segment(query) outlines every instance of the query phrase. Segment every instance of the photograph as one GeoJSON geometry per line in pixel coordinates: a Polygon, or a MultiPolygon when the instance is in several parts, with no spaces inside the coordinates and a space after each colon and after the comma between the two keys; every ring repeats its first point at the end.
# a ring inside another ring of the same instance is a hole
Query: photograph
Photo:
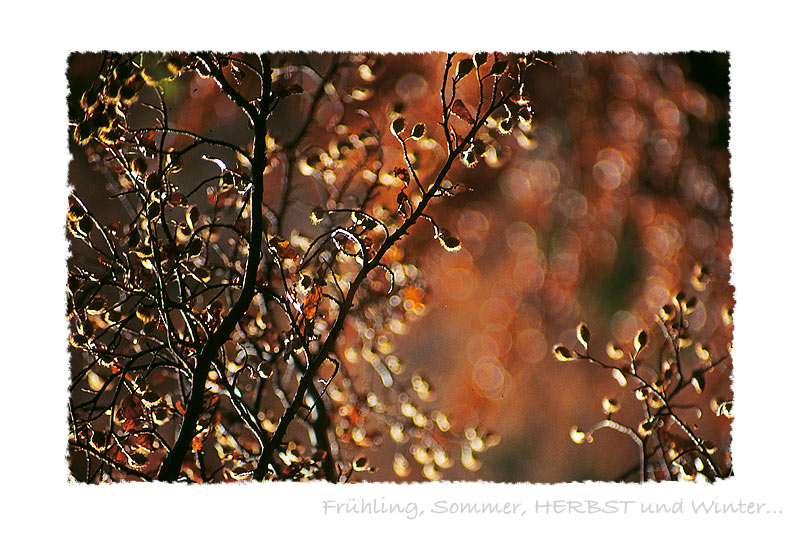
{"type": "Polygon", "coordinates": [[[70,251],[64,262],[69,371],[65,433],[61,438],[70,482],[85,485],[170,482],[184,485],[321,480],[331,484],[464,482],[527,483],[617,482],[626,485],[716,483],[735,476],[738,455],[732,449],[735,298],[732,277],[731,54],[723,51],[430,51],[426,52],[109,50],[69,52],[66,70],[70,189],[62,217],[70,251]]]}

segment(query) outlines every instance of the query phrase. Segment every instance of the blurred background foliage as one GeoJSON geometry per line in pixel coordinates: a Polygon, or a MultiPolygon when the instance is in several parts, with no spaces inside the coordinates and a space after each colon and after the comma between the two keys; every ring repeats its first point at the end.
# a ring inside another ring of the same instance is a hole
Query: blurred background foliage
{"type": "MultiPolygon", "coordinates": [[[[423,234],[414,243],[428,288],[426,316],[398,341],[397,352],[410,359],[409,366],[424,370],[439,392],[439,402],[470,425],[490,428],[502,436],[501,444],[485,453],[481,471],[450,472],[447,476],[472,480],[556,482],[579,480],[613,480],[637,466],[636,445],[614,431],[599,432],[592,444],[577,445],[568,439],[571,426],[587,427],[602,419],[601,398],[618,395],[619,387],[607,372],[587,366],[561,364],[551,356],[554,343],[575,347],[575,326],[582,320],[592,329],[594,353],[604,354],[607,341],[629,348],[638,329],[647,328],[652,339],[664,340],[655,317],[679,290],[698,297],[698,310],[689,317],[693,340],[709,348],[713,359],[727,354],[733,336],[729,313],[734,303],[730,275],[731,252],[728,58],[726,54],[692,53],[663,55],[599,54],[546,55],[558,68],[537,70],[529,82],[535,113],[531,129],[513,131],[514,141],[497,166],[479,163],[479,171],[462,177],[475,191],[442,205],[437,220],[465,243],[457,254],[446,254],[423,234]],[[707,266],[712,280],[704,286],[692,283],[697,266],[707,266]]],[[[698,398],[684,397],[704,411],[700,426],[707,438],[729,451],[730,420],[714,415],[714,401],[731,398],[729,369],[711,375],[706,391],[698,398]]],[[[623,410],[618,418],[635,426],[641,407],[619,395],[623,410]]],[[[415,101],[401,90],[409,81],[395,85],[396,97],[412,107],[415,101]]],[[[696,362],[695,346],[684,348],[681,356],[696,362]]],[[[418,76],[428,85],[434,83],[421,68],[418,76]]]]}

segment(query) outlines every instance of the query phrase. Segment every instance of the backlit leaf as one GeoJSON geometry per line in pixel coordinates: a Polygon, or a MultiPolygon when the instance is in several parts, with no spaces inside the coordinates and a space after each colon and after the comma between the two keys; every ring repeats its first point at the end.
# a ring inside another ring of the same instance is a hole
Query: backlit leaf
{"type": "Polygon", "coordinates": [[[461,99],[456,99],[453,103],[451,109],[451,113],[452,113],[461,119],[473,125],[475,121],[472,115],[466,106],[461,99]]]}
{"type": "Polygon", "coordinates": [[[401,134],[405,127],[405,121],[401,116],[392,122],[391,127],[392,132],[395,136],[399,138],[400,134],[401,134]]]}
{"type": "Polygon", "coordinates": [[[302,305],[302,311],[303,315],[306,320],[311,320],[316,316],[318,308],[322,295],[322,286],[315,284],[314,285],[305,298],[302,305]]]}
{"type": "Polygon", "coordinates": [[[560,361],[570,361],[576,359],[576,358],[570,350],[564,346],[554,346],[553,350],[555,357],[560,361]]]}
{"type": "Polygon", "coordinates": [[[144,414],[144,409],[139,399],[134,395],[128,395],[119,403],[119,415],[126,420],[142,418],[144,414]]]}
{"type": "Polygon", "coordinates": [[[488,58],[488,53],[486,52],[479,52],[474,55],[474,61],[475,65],[479,67],[485,63],[487,63],[486,62],[488,58]]]}
{"type": "Polygon", "coordinates": [[[469,74],[472,70],[474,66],[473,60],[472,58],[468,58],[460,61],[457,66],[456,76],[457,80],[462,78],[469,74]]]}
{"type": "Polygon", "coordinates": [[[496,76],[502,75],[505,71],[508,65],[508,62],[503,60],[504,61],[498,61],[493,64],[490,73],[496,76]]]}
{"type": "Polygon", "coordinates": [[[646,346],[648,341],[647,334],[646,330],[640,330],[637,334],[634,340],[634,347],[637,354],[646,346]]]}
{"type": "Polygon", "coordinates": [[[289,242],[276,236],[270,239],[269,242],[270,246],[274,248],[278,257],[281,259],[297,259],[298,255],[296,251],[289,245],[289,242]]]}
{"type": "Polygon", "coordinates": [[[590,332],[586,324],[582,323],[577,326],[576,332],[578,341],[586,348],[588,349],[588,343],[590,339],[590,332]]]}
{"type": "Polygon", "coordinates": [[[364,456],[360,456],[353,460],[352,465],[354,471],[361,472],[369,470],[369,466],[368,459],[364,456]]]}

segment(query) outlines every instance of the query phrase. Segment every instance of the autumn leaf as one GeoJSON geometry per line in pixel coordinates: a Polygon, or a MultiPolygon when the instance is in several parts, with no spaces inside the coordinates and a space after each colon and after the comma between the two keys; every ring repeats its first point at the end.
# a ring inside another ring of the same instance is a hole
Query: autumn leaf
{"type": "Polygon", "coordinates": [[[151,434],[140,433],[131,437],[132,444],[136,446],[149,452],[151,452],[159,446],[155,440],[155,437],[151,434]]]}
{"type": "Polygon", "coordinates": [[[128,419],[123,421],[121,426],[123,431],[126,433],[130,432],[136,429],[137,427],[137,420],[132,419],[128,419]]]}
{"type": "Polygon", "coordinates": [[[410,175],[409,171],[405,168],[398,167],[394,169],[394,173],[397,178],[401,180],[405,183],[409,183],[410,179],[410,175]]]}
{"type": "Polygon", "coordinates": [[[461,119],[471,124],[475,124],[475,120],[466,106],[461,99],[456,99],[453,103],[451,109],[451,113],[452,113],[461,119]]]}
{"type": "Polygon", "coordinates": [[[191,448],[193,452],[196,452],[202,450],[205,435],[203,434],[198,434],[192,439],[192,443],[191,448]]]}
{"type": "Polygon", "coordinates": [[[182,206],[186,206],[186,197],[182,193],[178,191],[174,191],[170,196],[168,202],[171,206],[175,207],[182,206]]]}
{"type": "Polygon", "coordinates": [[[314,285],[305,298],[301,307],[303,315],[306,320],[312,320],[316,315],[322,295],[322,287],[315,283],[314,285]]]}
{"type": "Polygon", "coordinates": [[[127,395],[121,402],[119,406],[119,413],[122,418],[126,420],[137,419],[144,415],[144,410],[142,405],[138,398],[133,395],[127,395]]]}
{"type": "Polygon", "coordinates": [[[287,259],[291,259],[293,260],[298,258],[298,255],[296,251],[290,247],[289,242],[276,236],[270,239],[269,242],[270,246],[274,248],[278,257],[283,260],[287,259]]]}
{"type": "Polygon", "coordinates": [[[397,211],[405,220],[409,215],[407,207],[408,203],[409,203],[408,198],[404,191],[400,191],[397,196],[396,201],[398,205],[397,211]]]}
{"type": "Polygon", "coordinates": [[[273,89],[273,95],[278,98],[284,98],[291,95],[302,94],[304,89],[298,84],[294,83],[285,86],[279,85],[273,89]]]}
{"type": "Polygon", "coordinates": [[[418,305],[422,304],[424,297],[424,291],[420,288],[416,286],[407,286],[401,290],[401,297],[414,305],[418,305]]]}

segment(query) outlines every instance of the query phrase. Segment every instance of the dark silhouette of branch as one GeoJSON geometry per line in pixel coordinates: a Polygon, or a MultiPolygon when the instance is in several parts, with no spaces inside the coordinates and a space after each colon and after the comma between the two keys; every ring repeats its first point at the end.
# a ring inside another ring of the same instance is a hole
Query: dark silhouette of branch
{"type": "Polygon", "coordinates": [[[251,161],[252,167],[251,189],[249,197],[251,215],[248,245],[248,256],[244,281],[238,299],[219,327],[206,342],[197,360],[197,364],[194,370],[190,398],[178,436],[172,450],[165,459],[160,469],[158,479],[162,481],[173,481],[178,478],[184,457],[189,449],[203,405],[206,382],[211,365],[222,345],[226,341],[249,306],[256,291],[256,277],[261,258],[262,214],[263,185],[266,166],[267,110],[270,104],[271,80],[269,73],[271,69],[269,57],[265,54],[261,56],[263,70],[260,107],[253,117],[253,134],[255,145],[251,161]]]}

